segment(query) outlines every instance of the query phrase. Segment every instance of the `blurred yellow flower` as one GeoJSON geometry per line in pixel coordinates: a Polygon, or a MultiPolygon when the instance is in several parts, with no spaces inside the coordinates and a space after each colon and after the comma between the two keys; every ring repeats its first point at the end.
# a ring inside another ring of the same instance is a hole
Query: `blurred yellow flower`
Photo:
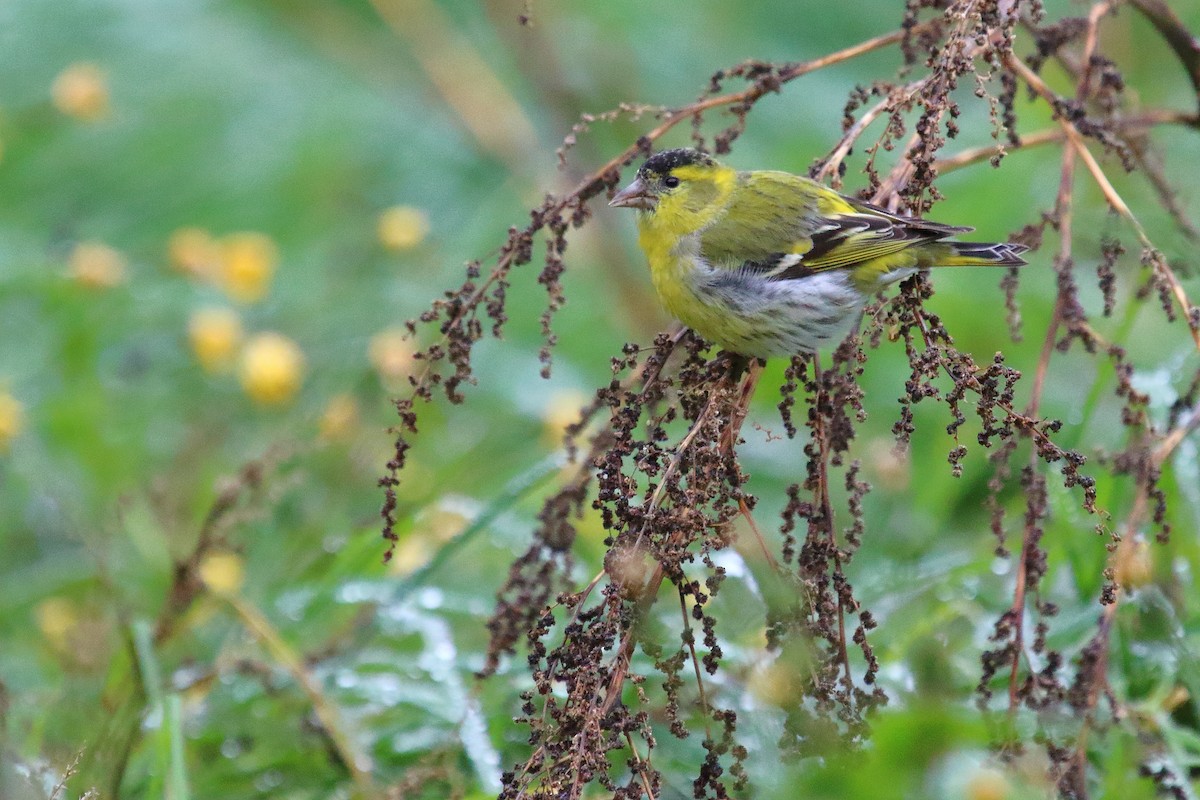
{"type": "Polygon", "coordinates": [[[98,242],[82,242],[76,245],[69,258],[69,274],[72,279],[83,286],[102,289],[115,287],[125,282],[127,270],[125,258],[120,252],[105,244],[98,242]]]}
{"type": "Polygon", "coordinates": [[[643,596],[653,582],[652,577],[655,571],[653,557],[644,543],[634,543],[610,549],[604,558],[604,569],[613,585],[618,588],[623,597],[631,599],[643,596]]]}
{"type": "Polygon", "coordinates": [[[420,514],[416,522],[415,527],[422,539],[443,542],[448,541],[462,532],[470,522],[469,518],[460,510],[448,505],[439,505],[420,514]]]}
{"type": "Polygon", "coordinates": [[[369,361],[379,376],[381,383],[387,388],[392,389],[399,388],[413,369],[415,348],[406,331],[400,328],[389,328],[376,334],[370,341],[368,348],[369,361]]]}
{"type": "Polygon", "coordinates": [[[12,442],[20,433],[24,426],[24,409],[21,403],[6,391],[0,390],[0,454],[7,452],[12,442]]]}
{"type": "Polygon", "coordinates": [[[38,603],[34,610],[34,614],[37,626],[43,637],[57,650],[69,650],[70,636],[78,624],[80,616],[76,605],[71,601],[62,597],[50,597],[38,603]]]}
{"type": "Polygon", "coordinates": [[[323,411],[319,425],[319,435],[321,439],[328,441],[337,441],[346,439],[352,434],[359,421],[359,410],[357,401],[354,396],[348,393],[340,393],[331,398],[323,411]]]}
{"type": "Polygon", "coordinates": [[[896,443],[889,437],[878,437],[870,440],[867,444],[867,455],[866,462],[873,473],[872,478],[887,490],[893,492],[902,492],[909,488],[911,477],[911,465],[907,452],[898,450],[896,443]]]}
{"type": "Polygon", "coordinates": [[[1003,773],[993,768],[983,767],[976,770],[967,783],[965,793],[967,800],[1004,800],[1012,795],[1012,788],[1008,780],[1003,773]]]}
{"type": "Polygon", "coordinates": [[[379,217],[377,229],[379,239],[385,248],[397,252],[408,250],[420,245],[428,235],[430,227],[428,215],[419,208],[403,205],[397,205],[384,210],[379,217]]]}
{"type": "Polygon", "coordinates": [[[789,659],[781,657],[769,663],[760,664],[751,672],[747,686],[752,696],[760,703],[779,708],[790,708],[802,702],[804,697],[804,680],[802,675],[793,670],[789,659]]]}
{"type": "Polygon", "coordinates": [[[243,333],[240,319],[232,309],[218,307],[198,309],[191,316],[188,327],[189,340],[193,353],[204,369],[210,373],[219,373],[227,371],[233,364],[238,346],[241,342],[243,333]]]}
{"type": "Polygon", "coordinates": [[[36,604],[33,612],[35,623],[44,640],[62,661],[72,669],[99,670],[108,666],[113,635],[111,622],[97,609],[64,597],[49,597],[36,604]]]}
{"type": "Polygon", "coordinates": [[[587,396],[577,390],[555,391],[550,397],[542,416],[543,428],[543,438],[548,445],[556,447],[562,444],[567,428],[580,421],[582,409],[588,400],[587,396]]]}
{"type": "Polygon", "coordinates": [[[1186,687],[1177,685],[1171,690],[1163,700],[1161,706],[1164,710],[1170,712],[1174,710],[1191,699],[1191,695],[1186,687]]]}
{"type": "Polygon", "coordinates": [[[242,353],[240,376],[243,389],[256,402],[263,405],[275,405],[284,403],[292,399],[299,389],[303,379],[304,365],[304,356],[298,345],[290,339],[278,333],[266,332],[254,336],[246,345],[242,353]]]}
{"type": "Polygon", "coordinates": [[[244,583],[244,565],[243,560],[239,555],[228,552],[214,552],[205,556],[198,568],[198,573],[201,580],[208,589],[216,595],[224,597],[237,594],[244,583]]]}
{"type": "Polygon", "coordinates": [[[109,91],[105,74],[96,64],[85,62],[78,62],[68,66],[55,78],[51,87],[51,95],[54,106],[64,114],[83,121],[91,122],[102,118],[107,115],[109,108],[109,91]]]}
{"type": "Polygon", "coordinates": [[[388,563],[388,570],[392,575],[401,577],[409,575],[425,565],[432,556],[432,551],[429,545],[422,537],[409,535],[397,544],[392,558],[388,563]]]}
{"type": "Polygon", "coordinates": [[[168,255],[172,268],[193,278],[214,279],[221,262],[221,247],[206,229],[194,227],[184,227],[173,232],[168,241],[168,255]]]}
{"type": "Polygon", "coordinates": [[[257,232],[242,232],[226,236],[221,243],[221,283],[227,295],[237,301],[247,303],[257,302],[266,296],[278,261],[278,250],[273,241],[265,235],[257,232]]]}
{"type": "Polygon", "coordinates": [[[1118,545],[1113,557],[1113,576],[1116,583],[1126,589],[1136,589],[1149,583],[1153,577],[1153,561],[1148,543],[1139,537],[1125,537],[1118,545]]]}

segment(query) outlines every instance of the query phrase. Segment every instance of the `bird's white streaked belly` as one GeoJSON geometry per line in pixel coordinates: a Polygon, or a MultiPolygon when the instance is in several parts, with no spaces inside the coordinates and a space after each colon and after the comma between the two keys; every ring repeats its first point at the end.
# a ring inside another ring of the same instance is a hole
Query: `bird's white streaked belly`
{"type": "Polygon", "coordinates": [[[769,280],[748,271],[721,269],[699,264],[687,277],[687,283],[697,302],[674,310],[683,322],[705,338],[741,354],[763,358],[815,351],[823,347],[837,344],[855,324],[867,297],[853,285],[844,271],[822,273],[794,280],[769,280]]]}

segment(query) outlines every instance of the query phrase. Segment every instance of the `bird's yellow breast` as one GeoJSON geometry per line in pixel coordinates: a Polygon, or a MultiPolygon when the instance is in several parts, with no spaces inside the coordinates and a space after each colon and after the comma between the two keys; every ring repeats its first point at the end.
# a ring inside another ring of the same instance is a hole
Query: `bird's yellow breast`
{"type": "Polygon", "coordinates": [[[732,337],[746,336],[749,323],[737,317],[725,304],[714,298],[706,288],[705,272],[710,270],[700,257],[700,235],[692,234],[678,239],[664,233],[652,226],[640,226],[639,242],[647,256],[653,284],[662,304],[671,315],[702,336],[726,346],[732,337]]]}
{"type": "Polygon", "coordinates": [[[680,318],[680,309],[686,309],[693,293],[688,279],[695,266],[694,259],[698,255],[699,239],[695,235],[680,239],[644,218],[639,221],[639,244],[646,256],[654,286],[662,302],[669,312],[680,318]]]}

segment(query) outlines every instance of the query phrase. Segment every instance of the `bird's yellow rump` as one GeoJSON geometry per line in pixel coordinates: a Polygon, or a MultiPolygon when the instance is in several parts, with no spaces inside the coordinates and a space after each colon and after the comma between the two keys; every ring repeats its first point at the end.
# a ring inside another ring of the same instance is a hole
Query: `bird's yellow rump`
{"type": "Polygon", "coordinates": [[[1021,266],[1026,246],[1013,243],[978,243],[946,241],[948,237],[973,230],[901,216],[836,192],[809,179],[779,171],[736,171],[695,149],[661,151],[643,163],[634,181],[612,198],[611,205],[638,209],[639,242],[647,257],[656,290],[668,310],[699,335],[737,354],[762,358],[815,351],[844,337],[857,323],[863,306],[881,288],[918,270],[938,266],[1021,266]]]}

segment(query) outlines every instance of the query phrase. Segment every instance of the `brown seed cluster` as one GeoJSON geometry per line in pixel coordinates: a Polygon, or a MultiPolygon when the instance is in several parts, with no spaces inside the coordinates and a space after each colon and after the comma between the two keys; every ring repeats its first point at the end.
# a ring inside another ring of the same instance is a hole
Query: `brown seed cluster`
{"type": "MultiPolygon", "coordinates": [[[[401,470],[418,425],[417,406],[440,398],[459,404],[473,379],[471,350],[486,335],[500,336],[508,320],[507,289],[543,242],[543,373],[549,370],[570,232],[589,220],[589,203],[617,184],[620,168],[645,155],[670,128],[690,123],[695,144],[724,154],[743,132],[756,102],[810,72],[883,47],[898,47],[906,64],[899,76],[851,91],[837,144],[811,170],[814,177],[841,183],[849,157],[860,147],[869,184],[861,194],[887,207],[922,214],[939,198],[934,181],[946,170],[986,161],[996,167],[1009,149],[1053,143],[1062,149],[1058,193],[1014,238],[1054,268],[1054,310],[1037,363],[1018,371],[1002,353],[977,363],[928,306],[934,284],[919,274],[865,310],[863,330],[824,359],[795,357],[785,371],[778,408],[787,437],[803,441],[804,478],[788,487],[777,537],[762,537],[736,447],[762,365],[729,354],[707,355],[706,344],[687,332],[663,333],[647,349],[628,344],[612,362],[612,374],[568,433],[573,467],[543,504],[529,548],[511,565],[488,625],[491,638],[482,676],[492,675],[522,650],[527,681],[518,719],[528,730],[527,756],[504,774],[502,797],[580,798],[589,786],[621,798],[671,796],[655,763],[659,735],[699,741],[692,796],[719,798],[752,791],[735,711],[723,707],[712,676],[734,680],[718,600],[727,577],[720,560],[737,526],[750,529],[778,557],[771,574],[785,589],[767,601],[765,644],[787,676],[771,691],[785,698],[783,751],[799,760],[868,741],[872,713],[889,700],[879,684],[881,662],[870,641],[878,619],[858,598],[847,568],[874,533],[863,508],[870,488],[854,450],[868,409],[858,382],[870,352],[902,349],[909,365],[892,433],[901,452],[919,436],[945,436],[948,472],[963,475],[972,452],[986,451],[986,505],[996,557],[1011,561],[1012,603],[998,612],[979,658],[978,703],[987,713],[1053,715],[1074,721],[1038,735],[1052,780],[1064,797],[1089,797],[1088,740],[1127,720],[1108,678],[1114,621],[1136,571],[1107,566],[1096,601],[1097,623],[1082,647],[1055,645],[1057,607],[1048,539],[1060,528],[1054,498],[1065,496],[1085,523],[1080,533],[1118,558],[1122,543],[1148,532],[1166,544],[1173,519],[1162,483],[1171,453],[1200,423],[1200,369],[1163,413],[1155,413],[1128,350],[1098,333],[1095,321],[1149,303],[1200,349],[1200,314],[1170,265],[1108,180],[1087,146],[1148,177],[1159,204],[1183,235],[1196,238],[1147,135],[1154,124],[1200,125],[1190,113],[1142,112],[1130,98],[1116,61],[1100,52],[1098,29],[1118,4],[1096,1],[1087,16],[1046,22],[1041,4],[996,0],[907,0],[900,31],[812,62],[783,64],[750,61],[719,71],[694,104],[670,111],[631,105],[581,119],[564,142],[560,160],[593,123],[657,114],[659,124],[560,198],[549,195],[524,228],[512,228],[493,268],[469,263],[465,280],[408,327],[414,335],[432,335],[409,397],[397,400],[396,450],[385,477],[384,536],[395,539],[401,470]],[[1064,354],[1082,355],[1113,374],[1107,385],[1120,406],[1121,435],[1098,447],[1067,446],[1063,422],[1042,416],[1043,394],[1064,354]],[[1077,181],[1094,179],[1118,223],[1138,237],[1136,256],[1112,233],[1102,238],[1097,256],[1077,252],[1074,216],[1077,181]],[[606,530],[604,569],[587,583],[577,580],[572,550],[581,518],[593,513],[606,530]],[[944,153],[960,131],[965,102],[986,103],[996,147],[944,153]],[[1025,90],[1055,115],[1051,129],[1019,134],[1015,100],[1025,90]],[[1130,484],[1129,508],[1098,508],[1097,475],[1130,484]],[[1051,63],[1074,78],[1075,93],[1058,96],[1038,76],[1051,63]],[[917,407],[935,406],[947,421],[939,431],[920,431],[917,407]],[[1080,284],[1094,280],[1103,309],[1092,312],[1080,284]],[[1140,272],[1138,293],[1124,298],[1119,275],[1140,272]],[[733,119],[710,135],[707,116],[719,108],[733,119]],[[1034,50],[1022,60],[1013,49],[1024,36],[1034,50]]],[[[1130,0],[1151,20],[1200,90],[1200,58],[1179,43],[1188,33],[1157,2],[1130,0]]],[[[1171,797],[1187,778],[1152,757],[1162,734],[1138,731],[1148,745],[1141,770],[1171,797]]],[[[1020,270],[1009,270],[1000,281],[1005,316],[1014,338],[1021,336],[1020,270]]],[[[997,753],[1008,757],[1034,745],[997,735],[997,753]]]]}

